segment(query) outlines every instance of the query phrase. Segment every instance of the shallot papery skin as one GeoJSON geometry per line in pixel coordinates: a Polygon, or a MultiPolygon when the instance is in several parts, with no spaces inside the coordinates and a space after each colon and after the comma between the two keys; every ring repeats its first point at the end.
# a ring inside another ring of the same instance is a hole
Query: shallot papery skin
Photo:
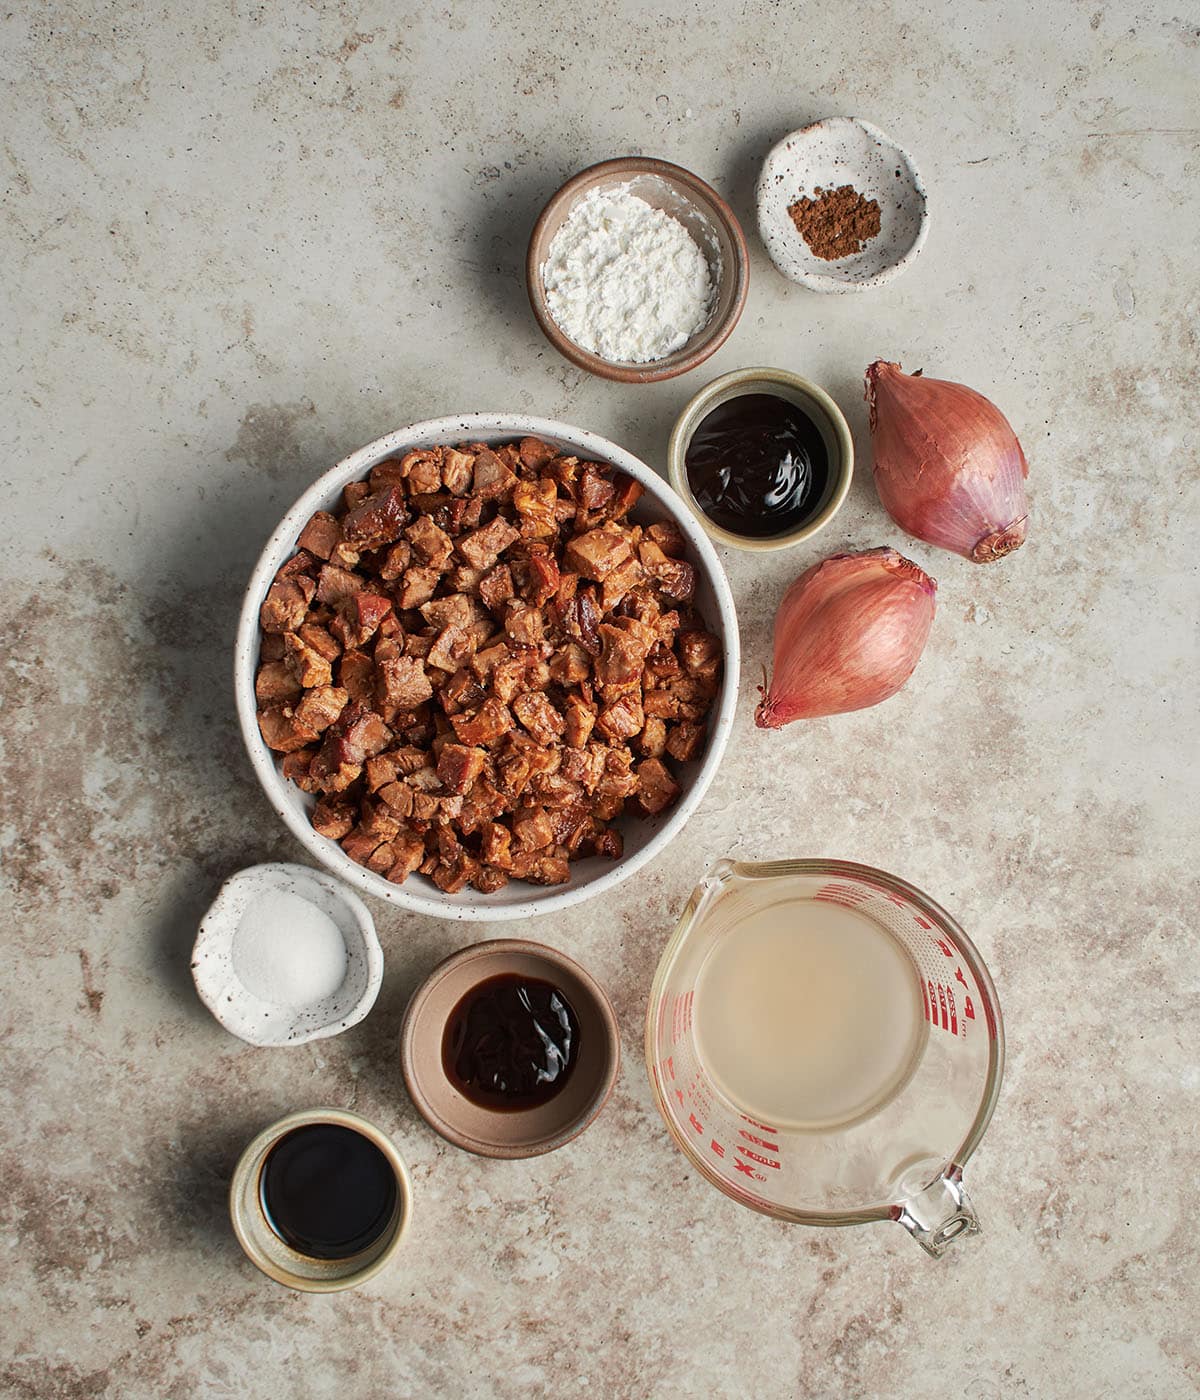
{"type": "Polygon", "coordinates": [[[987,398],[961,384],[904,373],[899,365],[881,360],[869,365],[865,377],[877,492],[887,512],[908,534],[981,563],[996,561],[1019,547],[1026,538],[1028,510],[1025,486],[1028,468],[1020,443],[1004,415],[987,398]]]}
{"type": "Polygon", "coordinates": [[[809,568],[790,586],[779,605],[774,629],[774,674],[755,712],[757,726],[775,729],[794,720],[848,712],[873,706],[895,694],[910,677],[926,645],[936,606],[936,581],[892,548],[878,548],[866,552],[837,554],[809,568]]]}

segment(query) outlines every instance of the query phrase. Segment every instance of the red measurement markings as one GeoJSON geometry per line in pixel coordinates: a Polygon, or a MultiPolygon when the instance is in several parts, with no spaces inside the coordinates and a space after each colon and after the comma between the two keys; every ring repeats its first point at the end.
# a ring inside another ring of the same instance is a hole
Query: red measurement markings
{"type": "Polygon", "coordinates": [[[814,902],[823,902],[832,904],[841,907],[853,909],[857,907],[857,901],[836,897],[830,894],[822,893],[818,893],[814,898],[814,902]]]}
{"type": "Polygon", "coordinates": [[[688,1121],[695,1131],[699,1134],[703,1134],[703,1126],[694,1113],[689,1115],[688,1121]]]}
{"type": "Polygon", "coordinates": [[[872,880],[864,876],[857,876],[857,882],[868,889],[882,896],[894,905],[904,908],[906,904],[905,900],[881,883],[872,880]]]}
{"type": "Polygon", "coordinates": [[[761,1165],[777,1170],[781,1168],[781,1162],[753,1151],[739,1144],[736,1150],[743,1156],[761,1165]]]}
{"type": "Polygon", "coordinates": [[[712,1139],[709,1145],[710,1149],[718,1158],[725,1158],[725,1149],[716,1139],[712,1139]]]}
{"type": "Polygon", "coordinates": [[[837,883],[831,883],[822,887],[814,897],[816,901],[827,902],[853,908],[870,898],[870,894],[866,893],[848,885],[837,883]]]}
{"type": "Polygon", "coordinates": [[[757,1128],[762,1131],[774,1135],[778,1135],[778,1130],[768,1125],[763,1124],[754,1120],[744,1114],[741,1115],[742,1121],[748,1124],[752,1127],[757,1128]]]}
{"type": "Polygon", "coordinates": [[[694,990],[675,997],[672,1007],[672,1045],[678,1045],[692,1027],[692,1006],[694,995],[694,990]]]}
{"type": "Polygon", "coordinates": [[[669,1078],[669,1087],[682,1108],[686,1104],[703,1114],[711,1110],[711,1090],[689,1046],[686,1042],[663,1062],[664,1080],[669,1078]]]}
{"type": "Polygon", "coordinates": [[[778,1129],[761,1123],[744,1114],[740,1116],[743,1122],[758,1130],[758,1133],[752,1133],[743,1128],[739,1128],[738,1133],[740,1137],[773,1155],[769,1157],[762,1155],[739,1143],[735,1147],[735,1152],[750,1160],[744,1161],[733,1158],[733,1165],[737,1171],[759,1181],[765,1181],[767,1177],[750,1165],[750,1161],[777,1170],[781,1168],[781,1162],[773,1159],[781,1155],[779,1145],[758,1134],[777,1135],[778,1129]]]}
{"type": "Polygon", "coordinates": [[[739,1136],[756,1145],[778,1154],[778,1148],[777,1144],[745,1131],[744,1129],[739,1129],[739,1136]]]}
{"type": "MultiPolygon", "coordinates": [[[[960,1028],[957,1000],[953,988],[929,978],[922,987],[923,1005],[926,1018],[931,1024],[957,1036],[960,1028]]],[[[964,1010],[964,1019],[975,1019],[974,1009],[968,996],[964,1010]]]]}
{"type": "Polygon", "coordinates": [[[756,1181],[763,1182],[767,1179],[765,1175],[754,1168],[750,1163],[735,1159],[732,1163],[736,1171],[745,1175],[756,1181]]]}

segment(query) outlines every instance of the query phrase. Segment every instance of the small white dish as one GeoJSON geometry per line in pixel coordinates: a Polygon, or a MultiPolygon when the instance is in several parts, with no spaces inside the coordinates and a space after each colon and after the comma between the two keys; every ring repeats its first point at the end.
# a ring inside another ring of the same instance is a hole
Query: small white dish
{"type": "Polygon", "coordinates": [[[243,869],[226,880],[200,924],[190,965],[198,995],[219,1022],[235,1036],[258,1047],[291,1045],[336,1035],[364,1018],[375,1002],[382,981],[383,957],[371,914],[362,900],[330,875],[293,863],[269,863],[243,869]],[[338,988],[312,1002],[279,1004],[265,999],[245,985],[235,968],[234,939],[244,914],[255,900],[270,893],[299,897],[333,921],[341,935],[345,950],[345,970],[338,988]]]}
{"type": "Polygon", "coordinates": [[[929,229],[926,193],[912,157],[878,128],[858,118],[831,117],[788,134],[767,155],[756,190],[759,232],[772,260],[783,275],[811,289],[824,292],[853,292],[881,286],[894,278],[917,257],[929,229]],[[879,203],[882,229],[859,253],[832,262],[821,259],[811,252],[787,211],[800,197],[813,195],[818,188],[833,189],[849,184],[862,195],[879,203]]]}

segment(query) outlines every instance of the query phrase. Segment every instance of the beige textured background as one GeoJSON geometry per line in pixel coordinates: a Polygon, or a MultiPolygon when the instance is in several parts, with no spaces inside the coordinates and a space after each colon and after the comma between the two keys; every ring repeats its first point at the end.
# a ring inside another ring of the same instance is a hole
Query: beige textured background
{"type": "Polygon", "coordinates": [[[674,1396],[1180,1397],[1200,1389],[1197,1333],[1196,604],[1200,14],[1186,2],[739,4],[648,11],[633,0],[546,5],[80,4],[18,0],[1,14],[4,579],[2,1078],[0,1392],[12,1397],[674,1396]],[[942,584],[932,643],[909,689],[877,710],[766,735],[752,728],[753,684],[781,587],[822,552],[903,540],[881,513],[866,469],[822,542],[776,559],[727,558],[743,624],[748,689],[724,769],[683,839],[615,898],[527,928],[579,956],[613,992],[627,1056],[616,1098],[592,1130],[558,1155],[524,1164],[482,1163],[446,1147],[416,1119],[399,1084],[394,1043],[406,995],[434,960],[489,931],[376,911],[388,961],[384,990],[370,1020],[331,1044],[259,1053],[223,1034],[192,995],[186,961],[196,921],[222,877],[244,863],[296,855],[252,781],[231,717],[229,646],[241,585],[271,524],[311,478],[348,450],[403,422],[464,409],[522,408],[599,429],[660,466],[672,418],[709,375],[754,362],[781,364],[824,382],[845,408],[866,462],[860,373],[878,355],[972,384],[1002,404],[1032,460],[1033,527],[1027,547],[988,570],[911,545],[942,584]],[[711,857],[829,854],[881,864],[919,883],[960,917],[991,962],[1006,1013],[1012,1055],[1000,1109],[967,1177],[987,1232],[935,1265],[896,1227],[810,1233],[743,1212],[692,1176],[657,1122],[639,1056],[644,994],[673,915],[711,857]],[[579,165],[624,152],[653,152],[697,169],[731,198],[754,243],[751,294],[740,328],[713,361],[681,382],[630,390],[582,377],[540,340],[523,299],[522,248],[540,201],[579,165]],[[416,1177],[416,1222],[398,1265],[360,1293],[321,1301],[273,1288],[240,1257],[222,1200],[232,1160],[252,1132],[285,1110],[322,1101],[357,1107],[393,1132],[416,1177]],[[753,236],[752,181],[766,148],[788,129],[831,112],[865,115],[914,150],[931,193],[932,231],[923,257],[895,286],[855,300],[805,294],[775,274],[753,236]]]}

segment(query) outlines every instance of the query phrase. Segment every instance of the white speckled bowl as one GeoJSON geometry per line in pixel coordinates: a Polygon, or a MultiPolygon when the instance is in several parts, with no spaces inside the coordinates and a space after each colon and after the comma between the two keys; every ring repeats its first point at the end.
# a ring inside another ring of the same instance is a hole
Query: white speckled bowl
{"type": "Polygon", "coordinates": [[[292,1045],[336,1035],[364,1018],[376,1000],[382,980],[383,956],[370,911],[356,894],[325,873],[290,863],[269,863],[247,868],[229,877],[201,921],[192,956],[191,969],[198,994],[217,1020],[231,1033],[258,1047],[292,1045]],[[288,892],[311,902],[337,924],[346,946],[347,966],[341,986],[329,996],[313,1004],[280,1006],[261,1000],[241,983],[232,965],[233,936],[249,903],[268,890],[288,892]]]}
{"type": "Polygon", "coordinates": [[[342,880],[367,893],[423,914],[458,920],[514,920],[562,910],[610,890],[652,860],[687,823],[716,773],[733,723],[740,671],[739,635],[732,594],[717,554],[700,523],[670,485],[631,453],[599,435],[558,422],[514,413],[476,413],[435,419],[401,428],[354,452],[320,477],[294,504],[272,534],[250,579],[239,622],[234,661],[236,704],[243,738],[256,774],[277,814],[313,857],[342,880]],[[701,757],[677,768],[683,792],[676,805],[657,817],[625,820],[621,827],[625,843],[624,855],[617,862],[593,856],[573,863],[567,884],[542,888],[518,880],[487,896],[468,888],[457,894],[446,894],[425,877],[414,873],[400,886],[353,862],[335,841],[315,833],[308,816],[316,800],[283,778],[276,756],[263,741],[257,725],[254,681],[259,655],[259,609],[278,568],[294,552],[296,538],[314,511],[335,509],[345,484],[365,478],[374,464],[413,449],[449,442],[499,443],[534,435],[581,457],[605,462],[641,482],[646,492],[631,513],[632,520],[669,517],[683,531],[697,575],[696,604],[708,627],[722,642],[724,661],[721,689],[710,712],[708,741],[701,757]]]}
{"type": "Polygon", "coordinates": [[[911,156],[879,129],[859,118],[831,117],[788,134],[768,153],[756,188],[759,231],[771,259],[783,275],[811,289],[824,292],[853,292],[881,286],[894,278],[918,256],[929,226],[925,191],[911,156]],[[818,187],[829,189],[850,183],[859,193],[880,203],[881,231],[859,254],[834,261],[821,260],[810,251],[787,211],[800,196],[812,196],[818,187]]]}

